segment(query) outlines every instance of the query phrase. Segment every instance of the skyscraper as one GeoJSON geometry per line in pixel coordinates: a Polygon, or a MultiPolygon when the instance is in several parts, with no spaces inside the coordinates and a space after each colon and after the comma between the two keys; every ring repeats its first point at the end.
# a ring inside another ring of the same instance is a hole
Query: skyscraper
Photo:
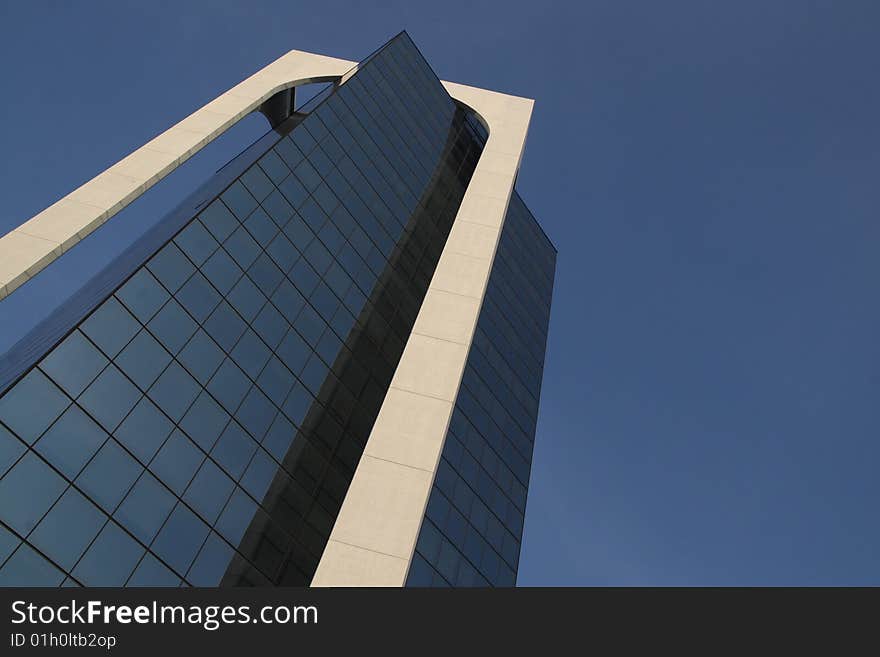
{"type": "Polygon", "coordinates": [[[246,114],[259,110],[273,128],[228,164],[0,359],[0,584],[66,586],[406,585],[511,586],[516,580],[555,265],[555,250],[514,188],[533,104],[531,100],[440,81],[404,32],[358,64],[292,50],[0,239],[0,297],[28,292],[16,289],[246,114]],[[294,88],[308,82],[332,83],[324,92],[296,110],[294,88]]]}

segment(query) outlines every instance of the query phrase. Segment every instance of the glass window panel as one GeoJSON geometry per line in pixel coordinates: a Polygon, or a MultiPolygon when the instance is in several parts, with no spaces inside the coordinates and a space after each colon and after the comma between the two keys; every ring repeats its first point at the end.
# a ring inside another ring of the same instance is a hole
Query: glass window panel
{"type": "Polygon", "coordinates": [[[288,139],[298,148],[300,152],[307,155],[314,147],[316,143],[308,130],[301,129],[289,135],[288,139]]]}
{"type": "Polygon", "coordinates": [[[253,320],[266,301],[266,298],[248,277],[242,277],[234,287],[227,298],[232,307],[235,308],[244,320],[249,323],[253,320]]]}
{"type": "Polygon", "coordinates": [[[224,358],[224,353],[220,348],[203,330],[199,329],[191,339],[179,355],[178,359],[201,384],[206,384],[217,369],[224,358]]]}
{"type": "Polygon", "coordinates": [[[144,553],[144,548],[140,545],[113,522],[109,521],[73,571],[73,575],[86,586],[98,586],[115,587],[122,586],[144,553]]]}
{"type": "MultiPolygon", "coordinates": [[[[309,199],[299,210],[300,214],[309,228],[310,233],[318,233],[327,220],[327,215],[313,199],[309,199]]],[[[302,227],[298,226],[297,228],[302,234],[302,243],[296,240],[295,243],[299,249],[305,252],[307,244],[311,245],[320,242],[311,239],[311,235],[306,233],[302,227]]]]}
{"type": "Polygon", "coordinates": [[[204,454],[179,430],[175,430],[150,465],[150,469],[161,481],[179,495],[183,493],[198,468],[204,459],[204,454]]]}
{"type": "Polygon", "coordinates": [[[288,324],[283,317],[272,304],[266,304],[262,309],[254,321],[252,326],[257,333],[268,345],[271,349],[275,349],[283,338],[288,328],[288,324]]]}
{"type": "Polygon", "coordinates": [[[226,571],[233,557],[233,549],[215,533],[211,533],[200,551],[198,556],[187,574],[187,578],[194,586],[207,587],[214,587],[219,586],[226,571]]]}
{"type": "Polygon", "coordinates": [[[173,424],[148,398],[144,397],[138,403],[114,434],[117,440],[132,452],[141,462],[146,464],[150,461],[173,428],[173,424]]]}
{"type": "Polygon", "coordinates": [[[31,543],[63,568],[71,569],[104,524],[107,518],[99,509],[71,486],[47,514],[29,537],[31,543]]]}
{"type": "Polygon", "coordinates": [[[262,208],[258,208],[245,220],[244,225],[252,237],[264,248],[280,230],[277,227],[262,208]]]}
{"type": "Polygon", "coordinates": [[[236,420],[259,442],[270,426],[277,411],[270,401],[255,385],[249,392],[235,414],[236,420]]]}
{"type": "Polygon", "coordinates": [[[222,201],[218,200],[214,201],[203,211],[199,217],[200,222],[205,226],[218,242],[223,242],[233,231],[238,225],[238,221],[222,201]]]}
{"type": "Polygon", "coordinates": [[[210,395],[203,391],[187,412],[180,425],[183,430],[203,449],[208,452],[211,448],[228,422],[230,417],[223,409],[210,395]]]}
{"type": "Polygon", "coordinates": [[[114,518],[118,521],[140,540],[146,544],[151,542],[170,513],[176,501],[174,496],[149,472],[144,472],[114,514],[114,518]]]}
{"type": "Polygon", "coordinates": [[[126,585],[130,587],[174,587],[179,586],[181,579],[151,554],[147,552],[126,585]]]}
{"type": "Polygon", "coordinates": [[[172,242],[163,247],[150,261],[147,265],[151,272],[173,295],[196,269],[176,245],[172,242]]]}
{"type": "Polygon", "coordinates": [[[272,191],[266,199],[262,201],[263,207],[278,228],[282,228],[287,224],[294,212],[293,208],[290,204],[284,197],[278,189],[272,191]]]}
{"type": "Polygon", "coordinates": [[[79,395],[107,364],[107,359],[78,331],[74,331],[49,353],[40,364],[40,368],[73,397],[79,395]]]}
{"type": "Polygon", "coordinates": [[[309,306],[305,306],[296,320],[294,326],[310,345],[316,345],[327,325],[313,308],[309,306]]]}
{"type": "Polygon", "coordinates": [[[275,187],[263,171],[258,165],[254,164],[241,176],[241,181],[257,201],[262,201],[275,187]]]}
{"type": "Polygon", "coordinates": [[[27,544],[23,542],[0,570],[0,587],[30,587],[37,586],[54,587],[59,585],[66,575],[58,569],[27,544]]]}
{"type": "Polygon", "coordinates": [[[491,583],[496,584],[496,579],[498,575],[498,570],[501,563],[497,553],[491,549],[485,549],[483,555],[481,563],[479,567],[482,573],[491,583]]]}
{"type": "Polygon", "coordinates": [[[484,549],[491,549],[486,544],[484,540],[473,526],[468,525],[466,532],[465,539],[462,545],[464,554],[473,564],[480,564],[482,559],[482,553],[484,549]]]}
{"type": "Polygon", "coordinates": [[[291,175],[279,184],[278,188],[293,207],[296,208],[300,207],[308,197],[308,192],[306,188],[299,179],[291,175]]]}
{"type": "Polygon", "coordinates": [[[133,407],[141,396],[139,390],[111,363],[80,397],[79,402],[107,431],[112,432],[133,407]]]}
{"type": "Polygon", "coordinates": [[[148,331],[142,330],[125,348],[116,359],[115,363],[143,390],[147,390],[165,368],[171,360],[171,356],[148,331]]]}
{"type": "Polygon", "coordinates": [[[456,577],[460,558],[459,554],[452,544],[444,540],[441,545],[440,553],[436,562],[436,566],[439,573],[449,582],[454,582],[456,577]]]}
{"type": "Polygon", "coordinates": [[[0,424],[0,479],[7,471],[18,459],[25,450],[26,446],[4,427],[0,424]]]}
{"type": "Polygon", "coordinates": [[[248,464],[256,447],[254,442],[236,422],[230,422],[211,452],[212,458],[226,470],[236,481],[241,475],[248,464]]]}
{"type": "Polygon", "coordinates": [[[107,438],[107,433],[103,430],[76,405],[72,405],[35,445],[36,450],[67,477],[74,478],[107,438]]]}
{"type": "Polygon", "coordinates": [[[263,500],[266,493],[278,469],[278,464],[273,460],[262,450],[257,450],[252,459],[240,482],[242,487],[246,489],[256,500],[263,500]]]}
{"type": "Polygon", "coordinates": [[[283,403],[294,383],[294,378],[291,373],[278,358],[273,356],[264,368],[257,380],[257,383],[260,387],[279,408],[283,403]]]}
{"type": "Polygon", "coordinates": [[[12,554],[21,542],[21,540],[10,531],[1,525],[0,526],[0,565],[12,554]]]}
{"type": "Polygon", "coordinates": [[[147,322],[159,309],[169,297],[168,293],[148,271],[148,270],[141,268],[117,291],[116,295],[134,316],[143,323],[147,322]]]}
{"type": "Polygon", "coordinates": [[[202,224],[197,220],[189,223],[174,239],[174,241],[196,266],[201,266],[210,255],[218,246],[218,244],[202,224]]]}
{"type": "Polygon", "coordinates": [[[235,181],[220,197],[224,202],[240,220],[246,218],[256,206],[257,202],[253,197],[239,181],[235,181]]]}
{"type": "Polygon", "coordinates": [[[282,414],[278,414],[262,442],[263,447],[280,462],[283,462],[292,441],[296,433],[296,429],[292,423],[288,420],[282,414]]]}
{"type": "Polygon", "coordinates": [[[268,360],[271,355],[270,351],[253,330],[248,329],[239,341],[233,350],[231,355],[238,365],[252,378],[256,378],[268,360]]]}
{"type": "Polygon", "coordinates": [[[216,288],[222,294],[227,294],[242,275],[243,271],[235,262],[225,250],[219,249],[210,257],[202,267],[202,271],[207,278],[216,288]]]}
{"type": "Polygon", "coordinates": [[[299,257],[299,253],[289,240],[283,233],[279,233],[268,246],[266,251],[273,260],[285,273],[289,271],[299,257]]]}
{"type": "Polygon", "coordinates": [[[411,587],[426,587],[431,585],[434,574],[433,568],[422,558],[417,553],[413,558],[407,578],[406,586],[411,587]]]}
{"type": "Polygon", "coordinates": [[[302,253],[314,239],[314,235],[312,231],[303,219],[298,213],[294,213],[293,217],[284,228],[283,232],[290,240],[295,247],[302,253]]]}
{"type": "Polygon", "coordinates": [[[317,355],[312,355],[303,370],[299,376],[305,386],[311,391],[313,395],[317,396],[329,372],[328,368],[320,359],[317,355]]]}
{"type": "MultiPolygon", "coordinates": [[[[320,174],[317,171],[306,159],[293,169],[294,173],[306,189],[310,191],[314,190],[321,182],[320,174]]],[[[301,130],[299,134],[302,134],[301,130]]]]}
{"type": "Polygon", "coordinates": [[[264,171],[275,184],[281,182],[289,173],[288,168],[274,150],[270,150],[260,159],[259,164],[264,171]]]}
{"type": "Polygon", "coordinates": [[[150,389],[149,394],[152,400],[175,422],[179,420],[193,401],[199,392],[200,388],[197,382],[176,362],[172,362],[150,389]]]}
{"type": "Polygon", "coordinates": [[[217,530],[233,545],[238,546],[248,526],[253,519],[257,509],[256,504],[240,489],[236,488],[216,525],[217,530]]]}
{"type": "Polygon", "coordinates": [[[418,551],[427,559],[431,562],[435,562],[438,557],[442,538],[440,533],[431,522],[426,520],[423,523],[418,539],[417,546],[418,551]]]}
{"type": "Polygon", "coordinates": [[[294,144],[289,138],[285,138],[277,143],[274,150],[278,153],[289,168],[292,168],[298,165],[303,158],[302,152],[294,144]]]}
{"type": "Polygon", "coordinates": [[[197,328],[196,323],[175,300],[171,299],[154,317],[148,324],[149,329],[172,354],[176,354],[190,338],[197,328]]]}
{"type": "Polygon", "coordinates": [[[90,317],[82,324],[81,328],[85,334],[101,348],[108,357],[114,357],[139,329],[140,325],[115,297],[110,297],[94,311],[90,317]]]}
{"type": "Polygon", "coordinates": [[[241,402],[250,387],[251,383],[244,374],[232,360],[227,358],[222,364],[208,385],[208,389],[220,402],[228,412],[233,412],[241,402]]]}
{"type": "Polygon", "coordinates": [[[109,440],[99,451],[76,480],[76,485],[110,513],[114,510],[143,470],[143,466],[136,461],[113,440],[109,440]]]}
{"type": "Polygon", "coordinates": [[[218,466],[211,461],[206,459],[195,476],[184,494],[183,498],[207,522],[213,524],[219,515],[233,489],[234,483],[218,466]]]}
{"type": "Polygon", "coordinates": [[[0,481],[0,519],[24,537],[29,533],[49,508],[60,496],[68,484],[64,480],[32,452],[27,452],[0,481]]]}
{"type": "Polygon", "coordinates": [[[301,384],[297,384],[290,393],[282,408],[288,418],[294,422],[297,426],[301,426],[303,420],[314,401],[314,397],[301,384]]]}
{"type": "Polygon", "coordinates": [[[270,295],[278,285],[284,276],[280,269],[277,267],[269,256],[263,253],[257,259],[248,271],[248,275],[251,279],[265,294],[270,295]]]}
{"type": "Polygon", "coordinates": [[[29,444],[33,443],[64,410],[71,403],[68,397],[38,369],[33,369],[0,398],[0,419],[14,432],[29,444]]]}
{"type": "Polygon", "coordinates": [[[295,287],[288,281],[283,280],[271,297],[273,303],[284,316],[288,322],[293,323],[304,305],[305,305],[305,299],[295,287]]]}
{"type": "Polygon", "coordinates": [[[225,243],[224,248],[235,261],[242,269],[247,269],[253,262],[260,253],[260,247],[243,226],[235,230],[225,243]]]}
{"type": "Polygon", "coordinates": [[[217,307],[208,319],[204,326],[206,331],[223,349],[227,351],[231,350],[246,328],[246,324],[225,301],[217,307]]]}
{"type": "Polygon", "coordinates": [[[201,273],[197,273],[189,279],[176,296],[178,300],[189,313],[199,322],[204,322],[222,298],[201,273]]]}
{"type": "Polygon", "coordinates": [[[152,550],[162,559],[179,572],[186,572],[204,542],[209,530],[208,526],[186,507],[179,503],[174,510],[152,545],[152,550]]]}

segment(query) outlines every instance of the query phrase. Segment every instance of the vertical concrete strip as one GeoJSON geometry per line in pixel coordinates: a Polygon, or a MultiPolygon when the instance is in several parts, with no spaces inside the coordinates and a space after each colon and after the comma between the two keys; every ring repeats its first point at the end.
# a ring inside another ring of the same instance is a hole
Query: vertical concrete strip
{"type": "Polygon", "coordinates": [[[533,100],[443,82],[452,97],[476,111],[487,124],[490,136],[464,197],[425,298],[339,514],[313,580],[312,586],[402,586],[405,582],[465,366],[525,142],[533,100]]]}

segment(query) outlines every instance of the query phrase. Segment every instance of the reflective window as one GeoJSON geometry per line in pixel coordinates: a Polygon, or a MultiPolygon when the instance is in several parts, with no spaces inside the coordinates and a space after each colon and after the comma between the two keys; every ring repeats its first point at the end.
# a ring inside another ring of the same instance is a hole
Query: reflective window
{"type": "Polygon", "coordinates": [[[144,468],[113,440],[109,440],[97,453],[76,480],[76,484],[105,510],[109,513],[113,511],[131,487],[144,468]]]}
{"type": "Polygon", "coordinates": [[[170,243],[155,255],[148,264],[148,268],[162,285],[171,293],[175,293],[192,274],[195,270],[194,266],[174,243],[170,243]]]}
{"type": "Polygon", "coordinates": [[[118,297],[133,315],[142,322],[147,322],[169,298],[168,293],[146,269],[139,269],[120,289],[117,293],[118,297]]]}
{"type": "Polygon", "coordinates": [[[171,421],[148,398],[144,397],[138,403],[114,434],[118,441],[123,445],[143,463],[149,463],[173,428],[171,421]]]}
{"type": "Polygon", "coordinates": [[[142,390],[147,390],[170,362],[172,358],[161,344],[146,330],[142,330],[134,338],[122,351],[114,361],[127,376],[131,378],[142,390]]]}
{"type": "Polygon", "coordinates": [[[170,353],[176,354],[190,338],[197,328],[196,323],[176,301],[172,299],[163,307],[147,325],[150,330],[159,340],[170,353]]]}
{"type": "Polygon", "coordinates": [[[157,477],[177,494],[183,493],[204,458],[204,454],[179,430],[175,430],[168,439],[150,465],[150,469],[157,477]]]}
{"type": "Polygon", "coordinates": [[[86,411],[93,417],[108,431],[113,431],[134,406],[140,397],[140,391],[112,364],[107,367],[80,397],[79,402],[86,411]]]}
{"type": "Polygon", "coordinates": [[[0,519],[21,535],[27,535],[63,492],[67,485],[64,480],[32,452],[28,452],[18,461],[0,481],[0,519]]]}
{"type": "Polygon", "coordinates": [[[164,486],[149,472],[144,472],[114,514],[114,518],[122,524],[145,544],[150,544],[174,506],[175,499],[171,492],[164,486]]]}
{"type": "Polygon", "coordinates": [[[26,543],[22,543],[15,552],[0,569],[0,586],[6,587],[25,586],[58,586],[64,578],[64,573],[58,569],[26,543]]]}
{"type": "Polygon", "coordinates": [[[190,510],[182,504],[178,504],[175,508],[152,545],[152,550],[162,559],[178,572],[186,572],[200,549],[209,531],[209,527],[190,510]]]}
{"type": "Polygon", "coordinates": [[[73,479],[106,440],[108,434],[77,406],[72,404],[35,445],[36,450],[48,461],[68,478],[73,479]]]}
{"type": "Polygon", "coordinates": [[[201,222],[210,232],[217,241],[224,242],[238,225],[238,221],[222,201],[216,199],[204,210],[199,217],[201,222]]]}
{"type": "Polygon", "coordinates": [[[112,521],[107,523],[73,571],[73,575],[86,586],[123,586],[144,552],[144,548],[112,521]]]}
{"type": "Polygon", "coordinates": [[[98,533],[108,518],[93,504],[74,488],[69,488],[52,508],[29,537],[29,541],[41,551],[65,569],[71,569],[90,543],[98,533]]]}
{"type": "Polygon", "coordinates": [[[92,315],[82,323],[82,331],[109,357],[115,357],[123,347],[140,328],[139,323],[119,302],[115,297],[110,297],[94,311],[92,315]]]}
{"type": "Polygon", "coordinates": [[[191,376],[176,362],[172,362],[166,369],[149,390],[149,396],[172,420],[177,421],[182,417],[186,410],[198,395],[200,388],[196,380],[191,376]]]}
{"type": "Polygon", "coordinates": [[[29,443],[33,443],[64,410],[70,402],[67,396],[38,369],[33,369],[16,384],[0,400],[0,420],[21,438],[29,443]]]}
{"type": "Polygon", "coordinates": [[[78,396],[106,365],[108,361],[86,337],[78,331],[74,331],[44,358],[41,364],[41,369],[72,397],[78,396]]]}
{"type": "Polygon", "coordinates": [[[138,587],[175,587],[179,585],[181,580],[174,572],[169,569],[150,553],[146,553],[127,583],[127,586],[138,587]]]}

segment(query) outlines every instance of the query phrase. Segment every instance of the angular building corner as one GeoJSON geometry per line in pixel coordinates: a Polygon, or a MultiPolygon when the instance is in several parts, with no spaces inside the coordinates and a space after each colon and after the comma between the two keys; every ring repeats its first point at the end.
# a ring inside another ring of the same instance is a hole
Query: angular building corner
{"type": "Polygon", "coordinates": [[[0,239],[0,299],[16,289],[250,111],[263,111],[273,127],[0,359],[0,585],[141,586],[145,585],[512,586],[516,580],[555,268],[555,250],[514,188],[534,101],[439,80],[404,32],[359,64],[292,50],[0,239]],[[293,87],[318,80],[334,84],[305,107],[294,110],[293,87]]]}

